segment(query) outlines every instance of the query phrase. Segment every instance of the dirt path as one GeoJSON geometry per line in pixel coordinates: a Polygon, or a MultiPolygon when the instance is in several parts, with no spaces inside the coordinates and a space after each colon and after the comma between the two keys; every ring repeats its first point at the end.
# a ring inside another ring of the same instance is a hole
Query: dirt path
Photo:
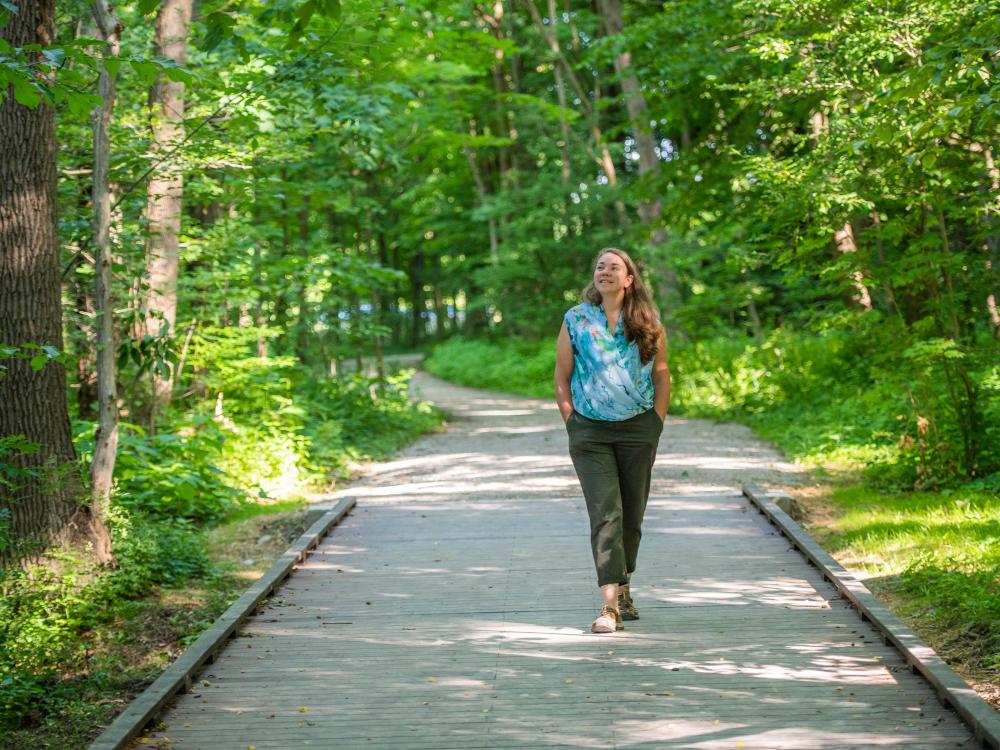
{"type": "MultiPolygon", "coordinates": [[[[446,411],[450,416],[445,432],[423,438],[404,450],[397,460],[370,465],[360,483],[342,493],[359,497],[377,497],[387,500],[398,495],[401,484],[424,497],[442,499],[472,491],[477,497],[500,496],[577,496],[581,492],[568,455],[566,433],[554,402],[460,387],[419,371],[412,382],[415,393],[446,411]]],[[[740,482],[751,481],[766,489],[793,486],[805,480],[804,470],[784,460],[774,447],[754,436],[750,429],[738,424],[668,415],[654,471],[651,495],[739,492],[740,482]]]]}

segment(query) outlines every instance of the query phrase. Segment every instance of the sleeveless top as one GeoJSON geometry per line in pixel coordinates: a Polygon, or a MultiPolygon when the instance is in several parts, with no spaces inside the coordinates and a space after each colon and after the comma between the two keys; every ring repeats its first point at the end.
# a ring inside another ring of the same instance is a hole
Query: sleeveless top
{"type": "Polygon", "coordinates": [[[620,315],[613,335],[608,329],[608,322],[602,306],[585,302],[570,309],[564,317],[573,348],[574,366],[571,384],[571,392],[574,408],[586,418],[605,421],[622,421],[652,409],[654,390],[651,376],[653,360],[642,365],[637,342],[628,342],[624,333],[622,317],[620,315]]]}

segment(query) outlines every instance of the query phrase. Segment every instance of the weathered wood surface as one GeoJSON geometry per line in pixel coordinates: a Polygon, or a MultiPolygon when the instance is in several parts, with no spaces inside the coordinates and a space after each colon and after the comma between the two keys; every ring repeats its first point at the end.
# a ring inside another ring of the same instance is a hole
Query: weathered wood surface
{"type": "Polygon", "coordinates": [[[564,428],[546,403],[471,393],[460,402],[450,390],[452,408],[463,416],[446,434],[425,438],[398,461],[379,467],[357,493],[359,505],[287,581],[261,614],[247,621],[238,636],[144,739],[174,748],[526,748],[530,747],[625,748],[949,748],[977,746],[969,730],[883,640],[738,492],[739,477],[764,483],[789,470],[758,444],[747,443],[742,451],[701,437],[693,420],[667,423],[654,490],[649,506],[634,594],[643,619],[610,636],[588,633],[598,602],[588,544],[586,512],[565,451],[564,428]]]}

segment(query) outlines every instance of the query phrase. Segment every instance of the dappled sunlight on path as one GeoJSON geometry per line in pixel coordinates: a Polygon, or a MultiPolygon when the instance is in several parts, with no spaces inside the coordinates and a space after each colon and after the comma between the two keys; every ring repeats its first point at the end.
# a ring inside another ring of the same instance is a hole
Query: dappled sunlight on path
{"type": "Polygon", "coordinates": [[[208,671],[197,690],[182,697],[155,738],[169,737],[173,748],[366,747],[422,750],[482,748],[791,748],[795,750],[894,747],[917,748],[974,747],[968,732],[933,694],[737,492],[741,479],[771,486],[796,482],[800,474],[742,427],[670,418],[657,462],[634,589],[642,619],[609,636],[588,632],[599,602],[589,549],[587,515],[567,452],[565,431],[553,404],[456,388],[421,375],[417,387],[452,413],[447,431],[418,441],[395,460],[371,466],[363,482],[340,493],[358,497],[358,506],[295,573],[208,671]]]}

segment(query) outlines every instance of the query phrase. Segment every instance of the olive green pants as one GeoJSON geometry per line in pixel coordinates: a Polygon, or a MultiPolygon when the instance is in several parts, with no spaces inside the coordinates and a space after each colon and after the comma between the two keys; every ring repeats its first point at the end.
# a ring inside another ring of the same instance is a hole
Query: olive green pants
{"type": "Polygon", "coordinates": [[[651,473],[663,424],[655,410],[651,409],[630,419],[618,422],[592,420],[574,411],[566,424],[569,440],[569,451],[584,494],[590,520],[592,550],[599,586],[627,583],[635,568],[641,535],[641,526],[650,488],[651,473]]]}

